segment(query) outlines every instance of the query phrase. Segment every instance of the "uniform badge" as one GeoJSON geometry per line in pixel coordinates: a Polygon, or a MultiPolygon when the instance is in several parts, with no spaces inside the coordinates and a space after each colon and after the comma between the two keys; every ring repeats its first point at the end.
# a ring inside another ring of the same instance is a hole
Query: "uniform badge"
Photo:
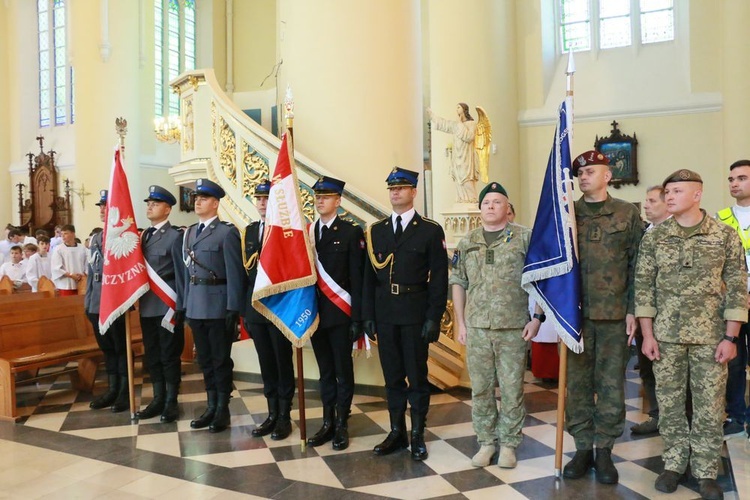
{"type": "Polygon", "coordinates": [[[364,250],[365,248],[365,243],[364,239],[360,239],[359,241],[360,249],[364,250]]]}
{"type": "Polygon", "coordinates": [[[448,248],[447,247],[445,239],[443,239],[442,242],[442,246],[444,250],[448,248]]]}
{"type": "Polygon", "coordinates": [[[460,253],[458,250],[454,250],[454,253],[452,258],[451,261],[452,266],[456,266],[458,263],[460,259],[460,253]]]}
{"type": "Polygon", "coordinates": [[[490,249],[489,248],[486,252],[485,259],[485,264],[491,265],[494,264],[494,250],[490,249]]]}
{"type": "Polygon", "coordinates": [[[601,230],[600,226],[596,225],[592,225],[594,226],[589,227],[588,234],[588,240],[592,242],[597,242],[601,241],[601,230]]]}

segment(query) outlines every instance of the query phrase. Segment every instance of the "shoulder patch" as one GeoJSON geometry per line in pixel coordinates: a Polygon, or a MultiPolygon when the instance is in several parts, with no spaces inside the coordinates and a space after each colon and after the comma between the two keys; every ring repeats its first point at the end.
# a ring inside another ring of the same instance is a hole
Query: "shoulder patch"
{"type": "Polygon", "coordinates": [[[235,227],[234,224],[228,221],[222,221],[220,222],[226,226],[233,227],[235,227]]]}
{"type": "Polygon", "coordinates": [[[441,227],[439,223],[432,219],[422,216],[420,217],[425,221],[433,224],[437,226],[441,227]]]}

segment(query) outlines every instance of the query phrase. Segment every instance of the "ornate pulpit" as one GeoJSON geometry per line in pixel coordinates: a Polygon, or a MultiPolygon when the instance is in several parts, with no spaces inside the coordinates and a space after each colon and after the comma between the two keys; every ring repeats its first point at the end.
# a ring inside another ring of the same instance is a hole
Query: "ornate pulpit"
{"type": "Polygon", "coordinates": [[[51,150],[45,153],[43,149],[43,136],[35,138],[39,141],[40,151],[36,156],[31,152],[27,154],[29,174],[28,198],[24,199],[24,184],[18,184],[18,193],[20,228],[32,235],[38,229],[47,230],[52,236],[55,225],[71,223],[72,219],[69,188],[65,190],[65,196],[58,196],[58,173],[55,163],[55,151],[51,150]]]}

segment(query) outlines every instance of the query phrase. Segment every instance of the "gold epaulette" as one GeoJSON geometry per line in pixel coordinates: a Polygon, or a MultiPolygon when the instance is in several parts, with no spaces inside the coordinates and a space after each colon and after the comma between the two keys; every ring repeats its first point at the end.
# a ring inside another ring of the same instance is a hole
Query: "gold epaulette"
{"type": "Polygon", "coordinates": [[[249,270],[253,268],[258,259],[258,251],[254,252],[251,256],[246,258],[245,243],[245,239],[246,229],[242,229],[240,237],[241,237],[241,251],[242,255],[243,263],[245,270],[249,270]]]}
{"type": "Polygon", "coordinates": [[[422,216],[421,217],[424,221],[429,222],[437,226],[441,227],[439,223],[432,219],[422,216]]]}

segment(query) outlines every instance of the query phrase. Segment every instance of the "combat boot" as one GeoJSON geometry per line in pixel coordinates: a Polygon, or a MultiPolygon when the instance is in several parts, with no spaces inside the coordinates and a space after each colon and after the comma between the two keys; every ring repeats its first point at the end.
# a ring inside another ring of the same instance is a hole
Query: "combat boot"
{"type": "Polygon", "coordinates": [[[598,482],[604,484],[616,484],[619,479],[619,474],[611,459],[611,448],[596,448],[595,467],[595,474],[598,482]]]}
{"type": "Polygon", "coordinates": [[[323,406],[323,424],[319,431],[306,442],[313,447],[319,446],[333,439],[335,432],[335,426],[334,422],[335,408],[334,406],[323,406]]]}
{"type": "Polygon", "coordinates": [[[391,412],[390,415],[391,430],[385,440],[376,446],[373,450],[375,455],[386,455],[398,450],[406,448],[408,444],[406,433],[405,412],[401,411],[399,412],[391,412]]]}
{"type": "Polygon", "coordinates": [[[722,488],[715,479],[699,479],[699,492],[702,499],[709,500],[723,500],[724,497],[722,488]]]}
{"type": "Polygon", "coordinates": [[[119,384],[120,384],[119,388],[118,395],[111,407],[111,411],[114,413],[124,412],[130,408],[128,376],[120,376],[119,384]]]}
{"type": "Polygon", "coordinates": [[[668,493],[672,493],[677,490],[679,482],[683,475],[674,471],[668,470],[664,470],[658,477],[655,482],[655,489],[661,492],[668,493]]]}
{"type": "Polygon", "coordinates": [[[515,468],[517,464],[517,460],[515,450],[515,448],[507,446],[501,446],[500,452],[498,460],[498,466],[502,468],[515,468]]]}
{"type": "Polygon", "coordinates": [[[144,410],[136,412],[137,419],[148,419],[161,414],[164,408],[165,402],[165,382],[152,382],[153,392],[153,399],[144,410]]]}
{"type": "Polygon", "coordinates": [[[117,397],[118,391],[119,379],[118,375],[108,375],[108,390],[103,394],[91,401],[89,405],[91,409],[102,409],[112,405],[117,397]]]}
{"type": "Polygon", "coordinates": [[[291,433],[292,429],[290,413],[291,411],[291,401],[285,400],[279,400],[279,414],[273,431],[271,435],[271,440],[282,440],[287,438],[291,433]]]}
{"type": "Polygon", "coordinates": [[[417,415],[412,410],[411,419],[412,426],[410,446],[411,448],[411,458],[416,461],[421,461],[428,458],[428,453],[424,439],[424,430],[426,421],[426,417],[423,415],[417,415]]]}
{"type": "Polygon", "coordinates": [[[265,421],[252,430],[251,434],[255,437],[261,437],[272,433],[275,427],[278,416],[278,398],[267,398],[268,411],[268,415],[265,421]]]}
{"type": "Polygon", "coordinates": [[[179,384],[166,382],[166,399],[164,408],[161,414],[160,421],[163,423],[167,423],[174,422],[179,417],[179,412],[177,399],[179,391],[179,384]]]}
{"type": "Polygon", "coordinates": [[[479,450],[472,458],[471,462],[472,466],[477,467],[485,467],[489,465],[496,451],[496,447],[494,443],[489,445],[485,444],[481,445],[479,450]]]}
{"type": "Polygon", "coordinates": [[[204,428],[210,425],[214,418],[217,404],[217,392],[214,390],[207,390],[207,407],[203,414],[197,419],[191,421],[190,426],[191,428],[196,429],[204,428]]]}
{"type": "Polygon", "coordinates": [[[584,476],[594,464],[594,455],[593,450],[577,450],[574,456],[565,466],[563,472],[563,477],[571,479],[578,479],[584,476]]]}
{"type": "Polygon", "coordinates": [[[230,397],[230,393],[220,392],[217,395],[217,405],[214,417],[209,426],[209,431],[212,433],[217,433],[226,429],[230,424],[230,412],[228,406],[230,397]]]}
{"type": "Polygon", "coordinates": [[[337,418],[335,424],[335,434],[332,443],[332,449],[337,450],[343,450],[349,447],[348,423],[348,419],[350,411],[349,408],[344,409],[340,408],[337,411],[337,418]]]}

